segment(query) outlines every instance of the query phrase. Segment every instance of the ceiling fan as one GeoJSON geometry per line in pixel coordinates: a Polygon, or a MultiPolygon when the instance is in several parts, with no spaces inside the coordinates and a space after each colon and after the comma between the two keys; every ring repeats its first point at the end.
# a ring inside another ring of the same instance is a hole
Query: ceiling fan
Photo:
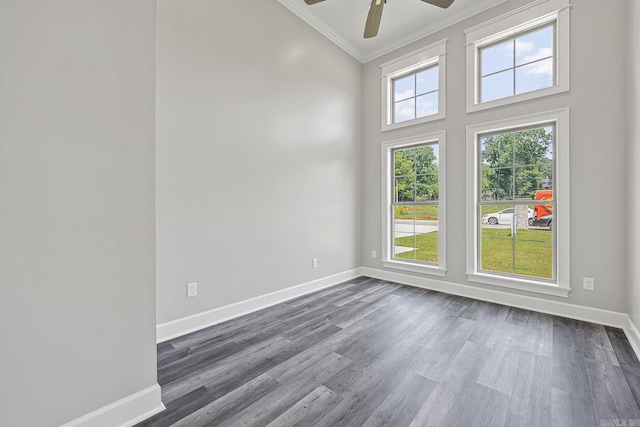
{"type": "MultiPolygon", "coordinates": [[[[387,0],[372,0],[369,10],[365,26],[364,38],[371,38],[377,35],[381,20],[383,8],[387,0]]],[[[452,4],[454,0],[421,0],[427,3],[443,8],[447,8],[452,4]]],[[[323,1],[325,0],[305,0],[305,4],[312,5],[323,1]]]]}

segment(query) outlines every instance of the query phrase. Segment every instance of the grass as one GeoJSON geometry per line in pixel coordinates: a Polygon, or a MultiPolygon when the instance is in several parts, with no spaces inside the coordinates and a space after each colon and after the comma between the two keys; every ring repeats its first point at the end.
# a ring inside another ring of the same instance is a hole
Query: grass
{"type": "MultiPolygon", "coordinates": [[[[481,242],[481,270],[548,279],[552,278],[553,268],[552,269],[553,250],[552,239],[553,233],[546,229],[532,230],[518,230],[515,237],[512,237],[510,228],[483,228],[481,242]]],[[[394,245],[417,248],[415,250],[402,253],[394,257],[401,259],[416,260],[433,263],[438,263],[438,232],[397,238],[394,245]]]]}
{"type": "Polygon", "coordinates": [[[438,231],[429,233],[416,235],[414,241],[414,236],[409,236],[397,238],[395,240],[395,245],[398,246],[412,247],[418,249],[395,255],[396,258],[414,260],[432,263],[438,263],[438,231]]]}
{"type": "Polygon", "coordinates": [[[415,219],[420,220],[438,220],[438,207],[433,205],[429,206],[421,205],[416,205],[414,206],[395,206],[395,219],[414,219],[414,212],[415,214],[415,219]]]}

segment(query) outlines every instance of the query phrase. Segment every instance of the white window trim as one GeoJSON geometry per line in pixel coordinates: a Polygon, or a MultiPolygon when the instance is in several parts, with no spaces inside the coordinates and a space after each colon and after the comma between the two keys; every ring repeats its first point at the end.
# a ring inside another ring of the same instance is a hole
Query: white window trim
{"type": "Polygon", "coordinates": [[[538,0],[524,6],[504,15],[498,17],[466,30],[466,100],[468,113],[516,103],[568,91],[570,87],[570,7],[569,0],[538,0]],[[479,50],[483,47],[503,39],[509,38],[533,28],[556,21],[556,36],[555,66],[556,80],[554,86],[481,103],[479,99],[480,86],[479,75],[479,50]]]}
{"type": "Polygon", "coordinates": [[[446,96],[445,92],[446,84],[446,63],[445,59],[447,38],[388,62],[380,65],[381,69],[382,92],[382,131],[400,128],[442,119],[446,117],[446,96]],[[393,80],[416,71],[437,64],[439,72],[438,96],[439,108],[439,113],[397,123],[393,123],[393,80]]]}
{"type": "Polygon", "coordinates": [[[469,281],[556,296],[567,297],[570,290],[570,229],[569,154],[570,150],[569,127],[569,108],[556,110],[501,120],[467,127],[467,208],[466,212],[467,256],[467,276],[469,281]],[[557,208],[554,214],[554,228],[556,232],[556,262],[557,284],[518,277],[511,277],[479,271],[477,255],[478,247],[478,224],[477,213],[478,193],[476,189],[479,174],[477,140],[479,135],[489,133],[507,131],[517,128],[548,124],[554,122],[556,143],[554,154],[556,165],[556,174],[554,178],[554,196],[557,208]]]}
{"type": "Polygon", "coordinates": [[[383,240],[382,245],[382,263],[384,267],[401,270],[444,277],[446,273],[446,139],[446,131],[439,131],[405,138],[386,141],[382,145],[382,190],[383,194],[382,231],[383,240]],[[425,264],[418,261],[402,261],[393,259],[392,246],[392,232],[391,221],[393,217],[392,210],[392,199],[394,190],[391,177],[393,173],[393,149],[413,146],[426,143],[437,143],[439,152],[438,169],[439,194],[438,207],[438,265],[425,264]]]}

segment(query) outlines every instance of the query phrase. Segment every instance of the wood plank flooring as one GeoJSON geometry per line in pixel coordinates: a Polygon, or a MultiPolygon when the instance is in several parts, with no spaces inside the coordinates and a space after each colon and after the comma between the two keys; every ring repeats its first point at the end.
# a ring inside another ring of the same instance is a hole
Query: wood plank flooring
{"type": "Polygon", "coordinates": [[[472,426],[605,426],[640,425],[640,364],[622,330],[362,277],[158,345],[158,378],[167,410],[137,425],[146,426],[472,426]]]}

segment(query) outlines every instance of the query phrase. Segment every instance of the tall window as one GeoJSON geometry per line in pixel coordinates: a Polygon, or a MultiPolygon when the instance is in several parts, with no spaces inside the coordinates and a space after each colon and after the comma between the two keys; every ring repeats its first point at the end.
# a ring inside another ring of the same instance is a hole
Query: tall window
{"type": "Polygon", "coordinates": [[[468,182],[469,208],[473,214],[469,216],[467,264],[469,280],[564,296],[569,290],[568,166],[568,110],[561,110],[476,126],[468,127],[468,159],[469,171],[468,182]]]}
{"type": "Polygon", "coordinates": [[[569,26],[569,16],[570,6],[568,0],[547,0],[542,2],[532,2],[509,13],[466,30],[467,54],[467,111],[470,112],[532,99],[562,92],[569,90],[570,37],[569,26]]]}
{"type": "Polygon", "coordinates": [[[529,277],[541,280],[553,280],[555,276],[554,242],[552,222],[541,224],[548,215],[535,207],[543,204],[551,217],[556,210],[553,198],[554,142],[554,124],[519,130],[480,135],[477,144],[480,176],[478,180],[477,208],[479,221],[478,234],[478,270],[510,275],[529,277]],[[541,194],[546,196],[544,202],[540,201],[541,194]]]}
{"type": "Polygon", "coordinates": [[[443,178],[443,156],[444,132],[405,140],[390,141],[384,144],[385,156],[387,167],[387,201],[385,216],[386,252],[383,260],[384,266],[444,275],[444,249],[443,178]]]}
{"type": "Polygon", "coordinates": [[[398,128],[440,119],[445,117],[445,96],[444,92],[446,43],[446,39],[381,65],[382,89],[382,131],[398,128]]]}

